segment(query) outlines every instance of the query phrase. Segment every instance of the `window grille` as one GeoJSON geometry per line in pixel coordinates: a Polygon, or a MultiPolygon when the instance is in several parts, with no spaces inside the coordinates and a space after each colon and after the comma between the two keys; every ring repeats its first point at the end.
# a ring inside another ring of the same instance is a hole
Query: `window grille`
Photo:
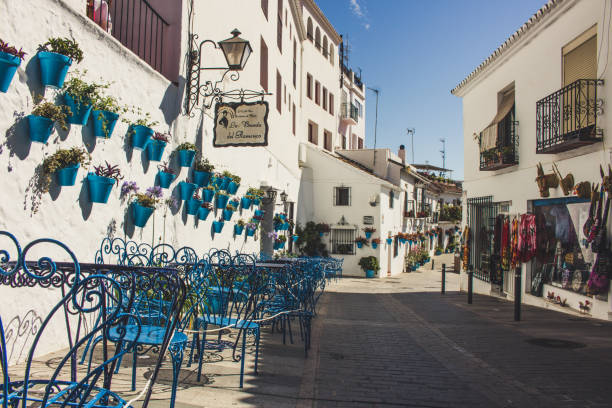
{"type": "Polygon", "coordinates": [[[351,191],[350,187],[334,187],[334,196],[333,200],[335,206],[351,206],[351,191]]]}
{"type": "Polygon", "coordinates": [[[331,229],[331,242],[332,254],[349,255],[355,255],[355,229],[331,229]]]}
{"type": "Polygon", "coordinates": [[[470,265],[474,273],[474,277],[487,282],[491,282],[491,256],[492,250],[495,219],[500,210],[505,207],[505,203],[494,203],[491,196],[469,198],[467,202],[467,224],[469,225],[471,233],[470,265]]]}
{"type": "Polygon", "coordinates": [[[391,210],[394,206],[394,192],[392,189],[389,193],[389,207],[391,210]]]}

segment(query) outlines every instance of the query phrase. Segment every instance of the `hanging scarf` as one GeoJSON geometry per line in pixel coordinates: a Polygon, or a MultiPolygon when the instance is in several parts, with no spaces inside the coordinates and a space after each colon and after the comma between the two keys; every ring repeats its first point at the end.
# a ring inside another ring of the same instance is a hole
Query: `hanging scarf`
{"type": "Polygon", "coordinates": [[[502,225],[501,234],[501,259],[502,269],[509,270],[511,258],[510,243],[510,224],[509,219],[505,218],[502,225]]]}
{"type": "Polygon", "coordinates": [[[523,262],[528,262],[536,255],[536,218],[534,214],[522,214],[519,227],[519,235],[518,248],[519,260],[523,262]]]}
{"type": "Polygon", "coordinates": [[[518,253],[519,231],[519,221],[517,217],[512,221],[511,234],[510,242],[511,262],[511,268],[513,269],[517,268],[520,263],[518,253]]]}
{"type": "Polygon", "coordinates": [[[470,248],[470,228],[466,226],[462,235],[461,239],[463,243],[463,269],[467,272],[469,268],[470,248]]]}

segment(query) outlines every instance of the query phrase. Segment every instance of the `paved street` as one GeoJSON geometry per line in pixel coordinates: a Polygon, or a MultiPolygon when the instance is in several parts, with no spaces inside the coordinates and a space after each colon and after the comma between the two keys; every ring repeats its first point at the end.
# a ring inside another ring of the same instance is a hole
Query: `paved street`
{"type": "MultiPolygon", "coordinates": [[[[612,407],[608,392],[612,369],[612,324],[530,307],[523,307],[523,322],[513,322],[513,303],[491,297],[475,296],[473,306],[466,305],[466,295],[458,293],[458,275],[448,274],[447,295],[440,296],[440,272],[425,269],[384,280],[346,279],[330,284],[320,302],[320,311],[313,329],[313,346],[308,359],[304,359],[301,343],[283,345],[279,333],[265,335],[260,377],[247,375],[244,390],[237,388],[238,365],[227,358],[204,366],[210,383],[201,387],[193,381],[179,391],[177,407],[189,408],[199,406],[334,407],[612,407]],[[556,340],[547,346],[538,344],[542,339],[556,340]],[[572,341],[566,344],[557,340],[572,341]]],[[[166,393],[157,390],[152,407],[167,407],[166,393]]],[[[184,369],[186,380],[193,374],[184,369]]]]}

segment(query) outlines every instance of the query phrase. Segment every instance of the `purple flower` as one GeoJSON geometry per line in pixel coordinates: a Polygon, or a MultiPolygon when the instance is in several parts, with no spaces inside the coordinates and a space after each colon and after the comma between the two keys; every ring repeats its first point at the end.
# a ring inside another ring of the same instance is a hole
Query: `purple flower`
{"type": "Polygon", "coordinates": [[[269,238],[272,238],[276,240],[278,238],[278,234],[276,232],[272,231],[273,232],[269,232],[268,235],[269,238]]]}
{"type": "Polygon", "coordinates": [[[158,198],[162,198],[163,196],[163,191],[161,187],[159,186],[153,186],[155,187],[150,187],[146,190],[146,194],[150,196],[151,197],[158,198]]]}
{"type": "Polygon", "coordinates": [[[257,224],[250,222],[246,224],[246,228],[249,230],[255,230],[257,228],[257,224]]]}
{"type": "Polygon", "coordinates": [[[128,195],[136,193],[139,191],[139,187],[138,187],[136,182],[132,181],[126,181],[122,183],[121,192],[121,197],[124,197],[128,195]]]}

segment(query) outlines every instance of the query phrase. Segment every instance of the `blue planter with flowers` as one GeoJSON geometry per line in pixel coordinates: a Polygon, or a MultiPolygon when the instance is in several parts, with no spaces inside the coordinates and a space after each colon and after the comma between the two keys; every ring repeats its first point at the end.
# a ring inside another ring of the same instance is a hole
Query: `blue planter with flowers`
{"type": "Polygon", "coordinates": [[[160,170],[157,175],[158,181],[158,183],[160,187],[165,189],[169,188],[171,184],[176,178],[176,174],[165,172],[160,170]]]}
{"type": "Polygon", "coordinates": [[[198,218],[203,221],[206,220],[211,211],[211,209],[204,207],[200,206],[200,207],[198,210],[198,218]]]}
{"type": "Polygon", "coordinates": [[[90,201],[93,203],[107,203],[112,189],[116,181],[114,178],[103,177],[90,172],[87,176],[88,186],[90,201]]]}
{"type": "Polygon", "coordinates": [[[130,125],[131,140],[131,144],[134,149],[139,150],[144,150],[149,142],[154,133],[153,129],[145,126],[139,125],[130,125]]]}
{"type": "Polygon", "coordinates": [[[366,231],[365,233],[365,237],[366,239],[370,239],[372,235],[372,232],[370,232],[366,231]]]}
{"type": "Polygon", "coordinates": [[[366,278],[374,278],[375,276],[375,271],[373,270],[366,270],[366,278]]]}
{"type": "Polygon", "coordinates": [[[194,183],[198,184],[199,187],[203,187],[208,186],[209,183],[212,175],[212,173],[203,171],[195,171],[194,169],[193,174],[193,179],[194,183]]]}
{"type": "Polygon", "coordinates": [[[293,235],[292,238],[294,243],[298,241],[299,237],[298,235],[293,235]]]}
{"type": "Polygon", "coordinates": [[[134,225],[137,227],[144,227],[148,221],[154,210],[154,208],[147,207],[143,206],[136,202],[132,202],[132,214],[134,225]]]}
{"type": "Polygon", "coordinates": [[[259,198],[255,198],[252,200],[252,204],[255,205],[259,206],[261,203],[261,199],[259,198]]]}
{"type": "Polygon", "coordinates": [[[255,210],[254,213],[255,216],[259,217],[264,215],[264,210],[255,210]]]}
{"type": "Polygon", "coordinates": [[[236,224],[235,226],[234,224],[234,232],[236,236],[238,236],[242,234],[244,230],[244,225],[240,225],[236,224]]]}
{"type": "Polygon", "coordinates": [[[117,113],[106,111],[92,110],[91,115],[92,120],[93,124],[93,133],[95,137],[106,138],[110,138],[112,134],[119,117],[117,113]]]}
{"type": "Polygon", "coordinates": [[[63,87],[64,81],[69,68],[72,64],[72,60],[71,58],[61,54],[50,52],[42,51],[37,54],[40,65],[41,75],[41,81],[43,86],[50,86],[58,89],[63,87]]]}
{"type": "Polygon", "coordinates": [[[212,226],[213,226],[213,230],[215,233],[219,233],[222,231],[224,224],[224,222],[222,221],[213,221],[212,226]]]}
{"type": "Polygon", "coordinates": [[[358,242],[356,243],[358,248],[361,249],[363,247],[363,243],[362,242],[358,242]]]}
{"type": "Polygon", "coordinates": [[[65,105],[70,108],[71,114],[68,118],[68,122],[71,124],[86,125],[89,118],[90,113],[92,109],[92,105],[81,102],[76,101],[72,95],[65,93],[64,96],[65,105]]]}
{"type": "Polygon", "coordinates": [[[47,143],[48,140],[53,130],[55,122],[51,119],[45,117],[33,115],[28,115],[29,132],[30,140],[33,142],[43,143],[47,143]]]}
{"type": "Polygon", "coordinates": [[[182,167],[191,167],[192,164],[196,154],[196,151],[192,150],[179,150],[178,153],[178,157],[179,165],[182,167]]]}
{"type": "Polygon", "coordinates": [[[241,207],[246,210],[250,209],[252,202],[251,198],[243,197],[241,199],[241,207]]]}
{"type": "Polygon", "coordinates": [[[147,157],[149,161],[161,161],[167,142],[160,140],[150,140],[146,146],[147,157]]]}
{"type": "Polygon", "coordinates": [[[186,201],[186,211],[188,215],[197,215],[198,211],[201,206],[202,202],[202,200],[191,198],[190,199],[186,201]]]}
{"type": "Polygon", "coordinates": [[[203,189],[202,192],[203,201],[209,203],[211,202],[213,198],[215,193],[214,190],[207,189],[203,189]]]}
{"type": "Polygon", "coordinates": [[[223,217],[225,221],[230,221],[233,215],[234,211],[225,209],[223,211],[223,217]]]}
{"type": "Polygon", "coordinates": [[[227,186],[227,190],[229,194],[236,194],[237,190],[238,192],[239,185],[232,180],[228,182],[227,186]]]}
{"type": "Polygon", "coordinates": [[[59,186],[74,186],[76,182],[76,178],[78,170],[80,167],[80,163],[65,167],[56,171],[59,186]]]}
{"type": "Polygon", "coordinates": [[[18,57],[8,53],[4,52],[0,52],[0,92],[6,93],[14,76],[14,75],[21,63],[21,59],[18,57]]]}
{"type": "Polygon", "coordinates": [[[371,243],[373,249],[377,249],[378,243],[374,242],[371,243]]]}
{"type": "Polygon", "coordinates": [[[197,188],[197,185],[193,183],[189,183],[182,180],[179,184],[180,196],[181,200],[186,201],[192,198],[193,195],[197,188]]]}
{"type": "Polygon", "coordinates": [[[387,238],[386,241],[388,245],[391,245],[393,240],[392,238],[387,238]]]}
{"type": "Polygon", "coordinates": [[[222,194],[217,194],[215,202],[217,208],[225,208],[227,205],[229,198],[229,196],[222,194]]]}
{"type": "Polygon", "coordinates": [[[248,228],[246,230],[246,236],[254,236],[256,229],[252,229],[248,228]]]}

